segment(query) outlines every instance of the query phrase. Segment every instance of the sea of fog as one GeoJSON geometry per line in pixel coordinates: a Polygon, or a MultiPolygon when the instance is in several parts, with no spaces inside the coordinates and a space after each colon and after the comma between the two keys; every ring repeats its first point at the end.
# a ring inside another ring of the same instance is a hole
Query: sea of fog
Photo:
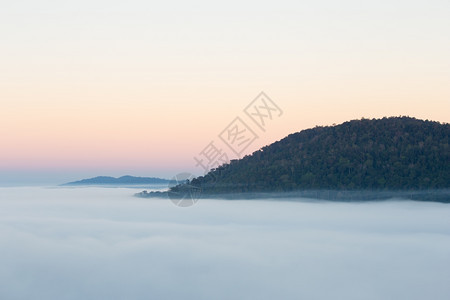
{"type": "Polygon", "coordinates": [[[77,299],[209,299],[409,299],[450,299],[450,204],[403,201],[344,203],[302,201],[250,200],[200,200],[194,207],[176,207],[170,200],[142,199],[131,196],[138,190],[127,188],[68,188],[10,187],[0,189],[0,299],[77,299]]]}

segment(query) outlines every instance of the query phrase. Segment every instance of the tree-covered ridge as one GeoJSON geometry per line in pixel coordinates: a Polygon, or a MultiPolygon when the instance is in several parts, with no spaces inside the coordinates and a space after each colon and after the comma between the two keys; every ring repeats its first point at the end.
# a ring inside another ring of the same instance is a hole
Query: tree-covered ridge
{"type": "Polygon", "coordinates": [[[241,159],[236,160],[212,170],[209,174],[192,180],[191,184],[202,188],[204,192],[217,193],[271,191],[290,191],[312,189],[362,190],[373,189],[425,189],[450,187],[450,150],[449,145],[450,125],[437,122],[420,120],[408,117],[390,117],[392,118],[354,120],[335,126],[317,127],[292,134],[241,159]]]}

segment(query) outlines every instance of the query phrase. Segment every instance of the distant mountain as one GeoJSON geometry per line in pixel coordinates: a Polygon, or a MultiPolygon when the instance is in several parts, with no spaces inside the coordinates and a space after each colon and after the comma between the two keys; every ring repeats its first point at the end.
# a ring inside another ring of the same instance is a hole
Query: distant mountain
{"type": "Polygon", "coordinates": [[[170,180],[158,178],[150,177],[137,177],[126,175],[128,176],[123,176],[118,178],[106,176],[100,176],[92,178],[79,180],[80,181],[71,182],[63,184],[65,186],[92,185],[132,185],[155,184],[169,184],[170,180]]]}
{"type": "MultiPolygon", "coordinates": [[[[190,186],[201,188],[203,194],[210,195],[237,193],[283,192],[318,190],[347,190],[351,191],[366,190],[409,190],[442,189],[450,188],[450,150],[449,145],[450,125],[437,122],[420,120],[408,117],[390,117],[392,118],[354,120],[335,126],[317,127],[292,134],[241,159],[232,161],[213,170],[205,176],[198,177],[189,182],[190,186]]],[[[184,188],[180,185],[170,189],[174,192],[184,188]]]]}

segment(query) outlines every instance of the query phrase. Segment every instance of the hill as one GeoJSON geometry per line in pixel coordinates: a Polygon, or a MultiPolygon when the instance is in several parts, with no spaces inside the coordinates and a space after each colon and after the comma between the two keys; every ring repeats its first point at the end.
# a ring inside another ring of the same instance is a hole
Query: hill
{"type": "Polygon", "coordinates": [[[450,125],[437,122],[406,117],[393,117],[389,118],[352,120],[335,126],[316,127],[292,134],[239,160],[234,160],[213,170],[205,176],[197,177],[190,182],[191,185],[201,188],[204,194],[293,191],[312,190],[403,190],[445,189],[450,187],[450,150],[449,145],[450,125]]]}
{"type": "Polygon", "coordinates": [[[106,176],[100,176],[92,178],[79,180],[80,181],[71,182],[63,184],[63,186],[69,186],[90,185],[131,185],[154,184],[167,184],[171,181],[165,179],[150,177],[136,177],[127,175],[118,178],[106,176]]]}

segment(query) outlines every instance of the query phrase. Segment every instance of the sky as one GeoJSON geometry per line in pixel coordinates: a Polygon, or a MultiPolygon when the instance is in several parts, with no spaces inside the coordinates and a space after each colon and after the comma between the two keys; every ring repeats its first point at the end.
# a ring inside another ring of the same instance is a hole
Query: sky
{"type": "Polygon", "coordinates": [[[0,299],[56,299],[60,300],[97,299],[295,299],[346,299],[350,300],[423,299],[447,300],[450,296],[448,280],[450,273],[450,208],[449,204],[405,201],[394,201],[355,203],[310,202],[271,201],[251,201],[201,200],[191,208],[176,207],[168,200],[149,200],[129,197],[134,192],[128,189],[74,188],[0,188],[0,227],[0,299]]]}
{"type": "Polygon", "coordinates": [[[212,142],[232,159],[248,154],[291,133],[319,125],[338,124],[351,119],[406,115],[449,123],[450,99],[450,1],[330,1],[157,1],[32,1],[2,2],[0,12],[0,181],[4,184],[23,181],[60,183],[81,177],[101,175],[130,175],[171,177],[179,172],[204,173],[194,159],[212,142]],[[218,135],[238,116],[258,137],[237,156],[218,135]],[[263,91],[281,109],[262,131],[246,114],[244,110],[263,91]]]}

